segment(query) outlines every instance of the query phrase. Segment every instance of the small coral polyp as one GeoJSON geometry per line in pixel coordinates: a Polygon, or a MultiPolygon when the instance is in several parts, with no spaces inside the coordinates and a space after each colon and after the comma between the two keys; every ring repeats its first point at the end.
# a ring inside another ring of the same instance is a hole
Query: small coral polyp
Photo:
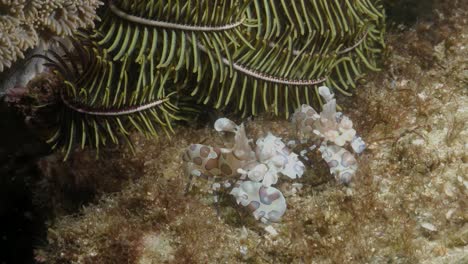
{"type": "MultiPolygon", "coordinates": [[[[253,140],[248,138],[243,124],[239,125],[226,118],[220,118],[215,122],[214,127],[218,132],[229,133],[234,133],[234,141],[230,147],[215,147],[199,144],[193,144],[188,147],[183,155],[185,163],[185,171],[190,179],[190,184],[193,178],[201,178],[217,181],[225,181],[225,187],[234,186],[229,193],[235,197],[237,202],[251,211],[256,219],[264,223],[279,222],[286,210],[286,201],[281,191],[273,187],[282,175],[293,180],[303,176],[305,169],[304,164],[299,160],[299,156],[291,151],[281,139],[270,133],[258,139],[255,144],[250,144],[253,140]]],[[[297,109],[292,119],[298,132],[300,141],[304,142],[320,141],[319,150],[330,169],[330,173],[334,175],[337,181],[344,184],[350,183],[358,167],[356,157],[344,147],[349,144],[357,155],[365,149],[365,143],[361,138],[356,136],[352,121],[341,113],[336,111],[336,101],[329,88],[321,86],[319,92],[326,102],[323,107],[323,111],[319,114],[310,106],[304,105],[297,109]]],[[[222,185],[215,183],[213,187],[214,192],[222,185]]],[[[224,143],[229,146],[229,141],[224,143]]]]}

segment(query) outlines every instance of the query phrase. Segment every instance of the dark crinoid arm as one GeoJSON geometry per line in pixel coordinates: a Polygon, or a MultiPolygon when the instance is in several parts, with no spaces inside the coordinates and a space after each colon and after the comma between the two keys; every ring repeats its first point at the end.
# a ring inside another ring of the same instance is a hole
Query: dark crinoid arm
{"type": "Polygon", "coordinates": [[[153,78],[148,78],[145,74],[145,65],[135,64],[128,60],[118,64],[114,63],[106,52],[91,44],[75,40],[73,50],[62,49],[65,55],[60,55],[53,51],[48,54],[48,66],[55,68],[55,73],[63,79],[63,85],[59,90],[62,106],[59,115],[59,123],[56,131],[49,141],[54,148],[61,147],[66,151],[65,160],[74,146],[78,143],[82,147],[89,145],[99,149],[99,147],[108,143],[118,144],[123,141],[131,144],[129,139],[130,131],[137,130],[149,136],[156,136],[163,133],[169,136],[172,129],[172,121],[182,119],[177,116],[178,108],[174,102],[174,92],[168,93],[165,88],[170,82],[170,71],[157,75],[153,78]]]}

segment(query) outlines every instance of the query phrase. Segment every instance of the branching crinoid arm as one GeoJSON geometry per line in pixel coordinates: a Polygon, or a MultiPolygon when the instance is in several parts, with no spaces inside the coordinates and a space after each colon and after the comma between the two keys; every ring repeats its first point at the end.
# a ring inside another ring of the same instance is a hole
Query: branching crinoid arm
{"type": "MultiPolygon", "coordinates": [[[[156,124],[167,131],[178,107],[184,112],[194,108],[179,102],[194,100],[198,103],[240,112],[245,116],[263,111],[271,111],[278,115],[283,112],[288,118],[289,112],[303,104],[319,106],[318,87],[324,83],[331,84],[343,93],[348,94],[347,87],[352,86],[366,68],[376,69],[374,61],[382,46],[383,18],[380,0],[309,0],[291,1],[273,0],[269,1],[251,0],[202,0],[174,1],[152,0],[148,1],[110,0],[104,12],[101,23],[92,35],[83,36],[80,41],[86,41],[84,56],[88,59],[77,76],[71,76],[70,69],[54,55],[58,71],[65,79],[64,103],[76,118],[66,138],[74,139],[79,131],[73,130],[80,126],[87,135],[94,134],[93,139],[79,141],[92,143],[96,147],[110,141],[117,142],[112,124],[116,124],[116,131],[128,136],[127,124],[147,134],[157,134],[156,124]],[[86,128],[83,124],[96,124],[86,128]],[[155,123],[148,122],[150,116],[155,123]],[[176,92],[178,96],[169,96],[176,92]]],[[[63,132],[59,131],[52,142],[66,143],[68,153],[73,142],[57,140],[63,132]]]]}
{"type": "Polygon", "coordinates": [[[99,151],[99,147],[110,143],[119,144],[123,141],[131,144],[129,139],[130,131],[135,129],[148,136],[156,136],[163,133],[169,136],[172,130],[171,121],[180,119],[177,114],[178,108],[173,100],[174,93],[166,91],[169,73],[159,75],[152,79],[135,73],[133,70],[145,71],[145,64],[141,65],[128,61],[121,64],[114,64],[106,52],[91,44],[80,46],[74,42],[74,51],[63,49],[64,56],[52,51],[46,56],[48,61],[47,65],[54,68],[56,73],[62,77],[64,85],[60,90],[60,96],[63,106],[59,114],[59,120],[57,130],[49,141],[54,148],[59,147],[65,150],[65,159],[67,159],[74,145],[79,144],[83,149],[85,145],[91,145],[99,151]]]}
{"type": "Polygon", "coordinates": [[[64,79],[65,88],[61,92],[61,97],[65,107],[59,129],[51,140],[53,146],[65,146],[67,159],[74,142],[80,141],[81,145],[91,144],[97,148],[109,142],[119,143],[119,134],[128,140],[129,128],[134,128],[148,135],[155,135],[163,131],[168,135],[172,129],[170,120],[179,119],[175,114],[181,109],[186,116],[194,107],[186,104],[188,96],[180,93],[174,94],[192,79],[192,71],[200,76],[206,73],[208,65],[203,63],[196,42],[208,47],[240,46],[240,43],[230,44],[240,35],[239,24],[247,23],[243,15],[249,1],[214,1],[194,1],[176,2],[155,0],[151,1],[132,1],[116,0],[109,2],[101,23],[93,35],[79,33],[75,45],[75,52],[67,52],[66,56],[77,53],[81,61],[75,63],[76,56],[67,62],[59,55],[51,52],[49,62],[64,79]]]}
{"type": "MultiPolygon", "coordinates": [[[[230,57],[221,57],[222,64],[216,64],[194,90],[192,94],[200,95],[199,102],[206,104],[210,102],[217,108],[231,107],[229,109],[241,112],[244,116],[262,111],[270,111],[276,114],[285,113],[287,118],[290,112],[303,104],[319,106],[323,103],[318,95],[318,87],[324,84],[334,88],[344,94],[349,95],[348,87],[355,87],[355,80],[363,75],[366,69],[377,70],[375,61],[383,45],[383,29],[384,21],[383,8],[380,1],[359,0],[355,1],[343,0],[334,1],[324,0],[274,1],[254,1],[247,11],[249,19],[262,21],[259,27],[253,27],[251,32],[244,33],[244,37],[250,44],[230,53],[230,57]]],[[[208,47],[202,47],[213,65],[220,55],[208,47]]]]}
{"type": "Polygon", "coordinates": [[[195,73],[196,84],[189,95],[198,97],[198,104],[209,104],[217,108],[227,108],[247,115],[269,110],[276,114],[285,113],[287,117],[291,111],[304,103],[311,105],[321,103],[316,89],[325,82],[348,96],[347,87],[355,85],[355,79],[363,74],[365,68],[376,69],[374,58],[380,51],[381,35],[383,21],[382,6],[379,0],[338,1],[318,0],[284,1],[277,0],[267,1],[252,0],[248,1],[186,1],[182,3],[167,1],[131,1],[115,0],[110,2],[102,23],[94,37],[97,42],[107,50],[113,59],[122,61],[127,56],[140,62],[148,60],[151,69],[174,68],[182,78],[188,79],[191,73],[195,73]]]}
{"type": "Polygon", "coordinates": [[[247,43],[242,43],[240,28],[247,21],[243,13],[250,1],[246,0],[237,1],[233,0],[219,1],[170,1],[154,0],[146,1],[110,0],[103,16],[103,22],[93,36],[94,40],[108,52],[114,61],[122,61],[127,57],[140,63],[147,61],[153,68],[158,69],[173,67],[177,70],[185,69],[190,72],[197,73],[199,80],[204,72],[205,66],[198,47],[198,43],[206,47],[210,47],[218,53],[227,54],[226,46],[236,48],[247,43]]]}
{"type": "Polygon", "coordinates": [[[358,35],[361,36],[358,41],[352,40],[348,43],[348,48],[344,48],[339,51],[340,59],[333,65],[330,79],[326,84],[330,87],[334,87],[342,93],[349,93],[349,87],[356,88],[356,79],[360,78],[364,75],[366,70],[378,71],[377,61],[383,48],[385,47],[384,41],[385,25],[385,18],[383,4],[381,0],[369,1],[352,1],[346,0],[346,6],[356,20],[358,27],[358,35]],[[359,17],[362,19],[357,19],[359,17]]]}
{"type": "MultiPolygon", "coordinates": [[[[166,71],[173,71],[176,76],[173,80],[181,87],[186,87],[192,84],[199,83],[205,75],[213,74],[217,76],[226,72],[225,67],[219,67],[218,64],[222,64],[223,58],[232,58],[232,54],[239,48],[250,45],[244,35],[252,31],[251,26],[258,26],[259,21],[252,20],[245,10],[252,1],[248,0],[205,1],[164,1],[160,0],[142,1],[110,0],[103,16],[103,21],[91,38],[108,53],[112,61],[118,62],[133,61],[138,64],[146,65],[146,71],[139,72],[152,79],[166,71]],[[202,49],[208,49],[211,51],[208,56],[202,49]]],[[[189,90],[179,94],[182,99],[195,97],[197,89],[189,90]]],[[[197,99],[202,97],[196,95],[197,99]]],[[[213,83],[210,89],[214,87],[213,83]]]]}

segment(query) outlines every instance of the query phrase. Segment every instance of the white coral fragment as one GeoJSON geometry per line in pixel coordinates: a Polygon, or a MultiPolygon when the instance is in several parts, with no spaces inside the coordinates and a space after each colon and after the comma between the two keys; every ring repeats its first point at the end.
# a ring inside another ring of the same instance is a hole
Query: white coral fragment
{"type": "Polygon", "coordinates": [[[276,229],[271,225],[269,225],[264,228],[267,233],[271,236],[274,237],[278,235],[278,233],[276,229]]]}
{"type": "Polygon", "coordinates": [[[261,183],[250,181],[240,182],[230,193],[236,198],[237,203],[248,208],[253,214],[256,219],[265,223],[274,222],[278,222],[287,209],[285,198],[282,193],[277,189],[273,187],[264,187],[261,183]]]}

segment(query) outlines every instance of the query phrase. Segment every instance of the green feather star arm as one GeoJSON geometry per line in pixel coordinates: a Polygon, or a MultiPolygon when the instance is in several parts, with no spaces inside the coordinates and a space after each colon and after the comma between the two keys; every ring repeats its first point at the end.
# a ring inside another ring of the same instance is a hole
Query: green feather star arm
{"type": "Polygon", "coordinates": [[[368,70],[378,70],[376,61],[383,47],[383,37],[385,18],[380,0],[302,0],[296,1],[274,0],[202,0],[170,1],[157,0],[143,1],[116,0],[108,2],[102,16],[102,21],[93,34],[82,34],[78,37],[75,51],[78,55],[67,53],[68,62],[59,56],[53,56],[57,70],[63,77],[66,89],[62,92],[65,108],[59,133],[53,138],[57,146],[65,145],[68,154],[74,142],[80,142],[83,147],[87,142],[97,148],[107,142],[118,142],[121,134],[125,139],[131,127],[149,135],[157,134],[159,130],[170,131],[171,121],[202,105],[239,113],[245,116],[267,111],[286,116],[302,104],[321,105],[317,89],[321,84],[326,84],[346,95],[350,95],[349,87],[356,87],[356,80],[368,70]]]}
{"type": "Polygon", "coordinates": [[[59,122],[56,132],[48,141],[54,148],[61,147],[65,152],[65,159],[67,159],[74,145],[79,144],[83,149],[86,144],[98,148],[109,143],[118,144],[122,142],[131,143],[128,137],[131,130],[136,130],[148,136],[157,136],[162,133],[168,136],[173,132],[172,124],[174,120],[182,120],[178,115],[179,110],[175,97],[175,92],[167,92],[165,88],[171,84],[171,71],[160,72],[154,75],[154,78],[146,78],[146,64],[139,64],[126,60],[119,64],[114,63],[107,52],[91,44],[80,46],[75,44],[73,54],[62,45],[64,54],[62,56],[53,51],[49,52],[47,65],[53,68],[55,73],[64,80],[64,85],[60,92],[60,96],[63,106],[59,114],[59,122]]]}
{"type": "Polygon", "coordinates": [[[216,108],[231,106],[229,110],[242,112],[243,116],[257,113],[264,110],[272,111],[276,114],[284,113],[288,117],[289,112],[304,103],[309,104],[320,103],[317,91],[318,86],[326,84],[346,95],[352,95],[347,91],[349,86],[354,87],[356,78],[362,76],[365,69],[378,70],[375,61],[381,49],[382,34],[374,35],[383,28],[384,16],[377,10],[382,8],[381,4],[371,8],[368,1],[355,1],[353,6],[349,5],[349,1],[310,0],[296,1],[257,1],[250,6],[248,11],[250,19],[260,21],[259,26],[243,33],[250,44],[238,49],[226,52],[230,57],[221,57],[222,63],[215,63],[217,53],[207,48],[202,49],[210,57],[211,71],[193,90],[192,95],[200,96],[198,102],[206,104],[211,103],[216,108]]]}
{"type": "Polygon", "coordinates": [[[243,14],[248,5],[249,1],[213,1],[222,3],[213,5],[210,1],[153,1],[111,1],[104,15],[104,21],[93,36],[98,44],[112,54],[114,61],[122,61],[126,56],[139,62],[146,60],[153,60],[153,65],[158,69],[162,68],[175,67],[178,71],[184,67],[194,72],[201,72],[203,66],[198,45],[223,50],[226,46],[239,47],[244,45],[241,28],[247,21],[243,14]]]}

